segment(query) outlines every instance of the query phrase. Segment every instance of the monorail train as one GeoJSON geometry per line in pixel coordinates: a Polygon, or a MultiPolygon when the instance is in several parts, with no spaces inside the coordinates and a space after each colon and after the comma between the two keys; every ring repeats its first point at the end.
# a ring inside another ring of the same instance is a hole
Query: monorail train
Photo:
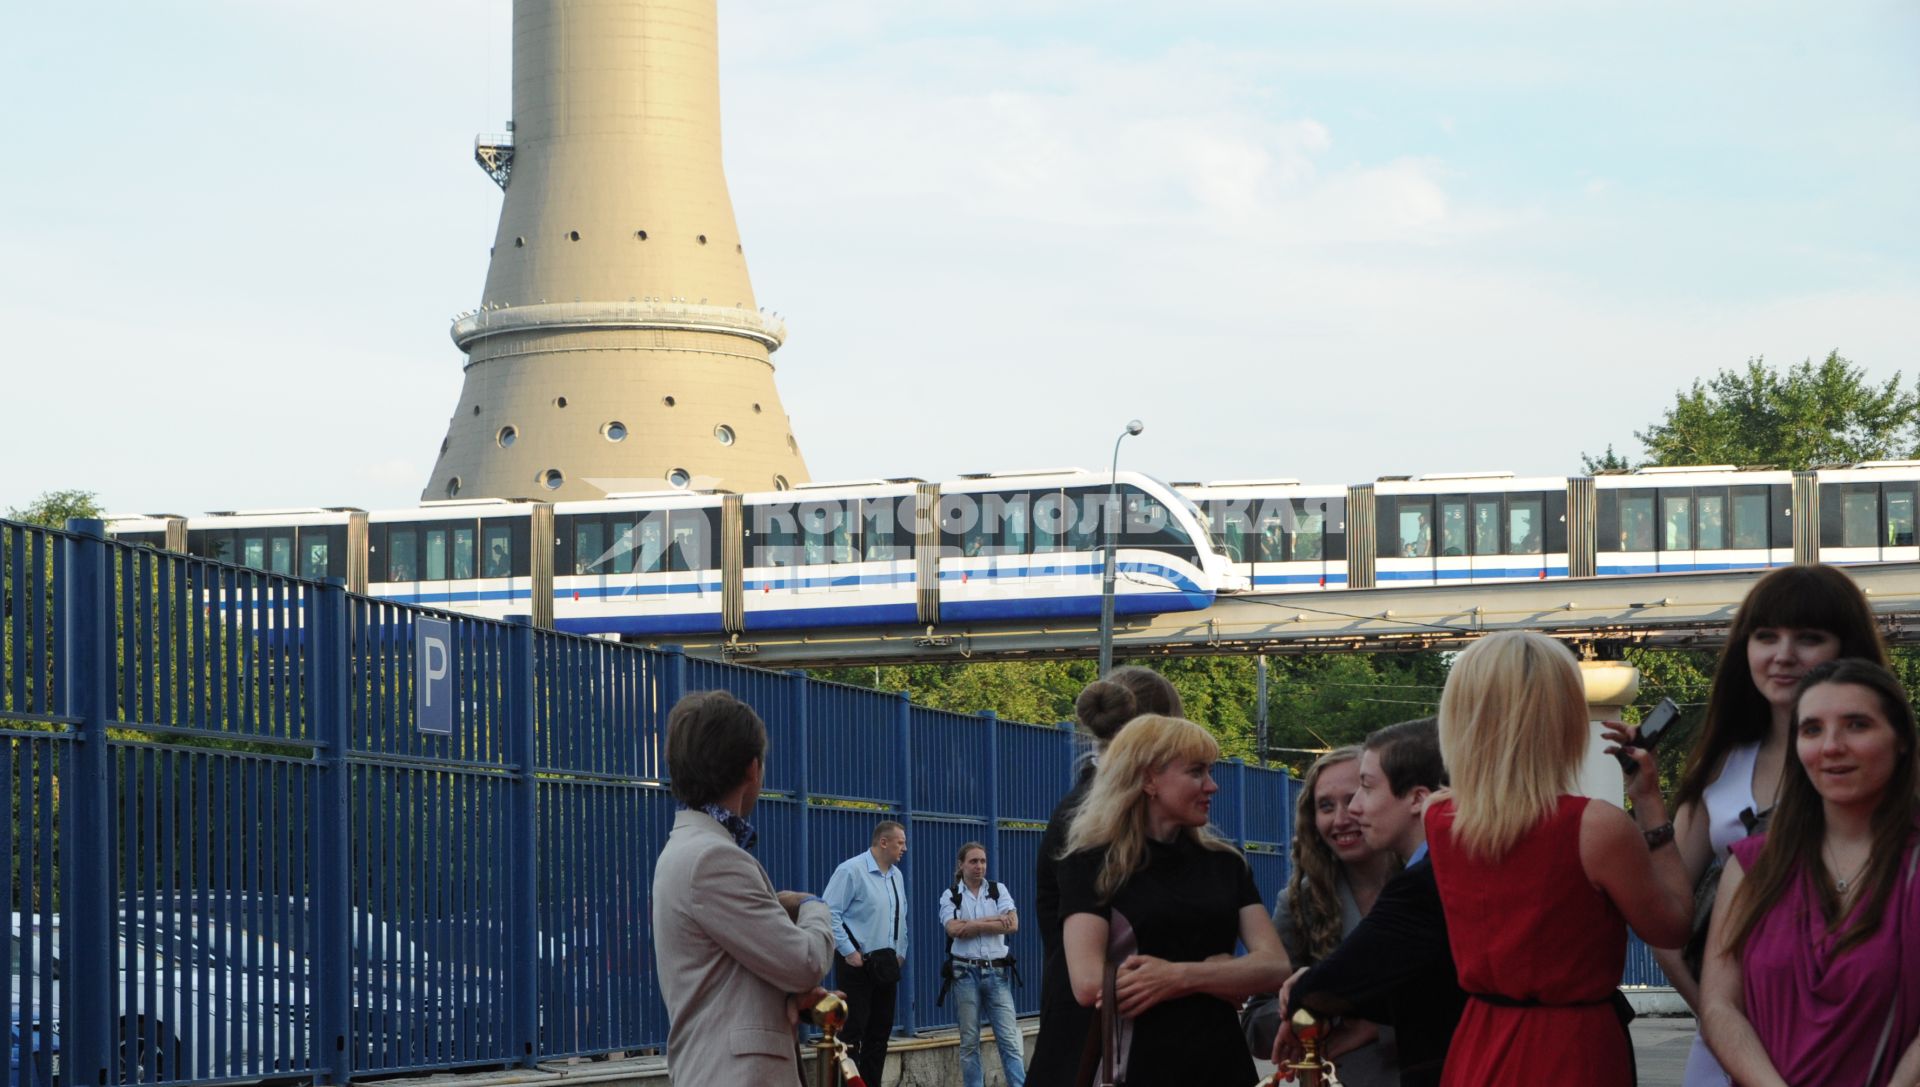
{"type": "MultiPolygon", "coordinates": [[[[787,491],[744,495],[680,490],[556,504],[492,500],[432,502],[412,510],[375,512],[346,508],[112,518],[108,528],[117,538],[281,574],[345,580],[350,589],[387,599],[496,617],[529,613],[537,623],[572,632],[647,637],[807,628],[1035,620],[1098,615],[1101,595],[1103,521],[1110,481],[1077,468],[978,475],[940,484],[910,479],[810,485],[787,491]]],[[[1244,590],[1249,583],[1216,548],[1195,505],[1165,484],[1135,472],[1118,474],[1116,614],[1133,615],[1206,608],[1218,593],[1244,590]]]]}
{"type": "Polygon", "coordinates": [[[1511,472],[1386,477],[1353,487],[1309,486],[1288,479],[1175,485],[1202,510],[1223,551],[1257,591],[1315,591],[1393,585],[1428,585],[1770,567],[1798,562],[1859,563],[1920,560],[1915,514],[1920,494],[1920,461],[1878,461],[1799,472],[1726,466],[1662,467],[1600,472],[1590,477],[1517,477],[1511,472]]]}

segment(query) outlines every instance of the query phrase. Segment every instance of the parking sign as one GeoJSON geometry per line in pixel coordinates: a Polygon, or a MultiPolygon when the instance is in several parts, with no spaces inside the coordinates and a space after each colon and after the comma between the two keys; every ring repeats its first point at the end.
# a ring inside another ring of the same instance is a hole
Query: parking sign
{"type": "Polygon", "coordinates": [[[454,674],[451,650],[451,624],[448,620],[423,618],[415,619],[415,691],[417,730],[425,734],[451,736],[453,729],[454,674]]]}

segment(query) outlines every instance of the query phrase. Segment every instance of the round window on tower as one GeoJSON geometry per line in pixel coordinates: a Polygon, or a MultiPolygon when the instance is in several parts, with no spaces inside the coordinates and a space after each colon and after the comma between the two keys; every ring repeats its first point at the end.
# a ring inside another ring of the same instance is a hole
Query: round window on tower
{"type": "Polygon", "coordinates": [[[556,408],[561,409],[565,409],[568,405],[568,399],[564,396],[559,396],[554,399],[553,403],[556,408]]]}
{"type": "Polygon", "coordinates": [[[773,478],[774,489],[777,491],[785,491],[790,489],[790,484],[787,478],[783,475],[775,475],[773,478]]]}
{"type": "Polygon", "coordinates": [[[687,488],[691,482],[691,474],[683,468],[673,468],[666,475],[666,479],[673,488],[687,488]]]}
{"type": "Polygon", "coordinates": [[[546,488],[550,490],[559,490],[565,482],[563,473],[557,469],[548,469],[539,476],[539,482],[546,488]]]}
{"type": "Polygon", "coordinates": [[[627,437],[628,431],[624,423],[617,421],[607,423],[603,430],[603,435],[609,442],[621,442],[627,437]]]}
{"type": "Polygon", "coordinates": [[[676,398],[671,395],[663,396],[663,401],[664,406],[671,408],[676,405],[676,398]]]}
{"type": "Polygon", "coordinates": [[[500,447],[507,448],[515,444],[517,437],[517,428],[511,425],[501,427],[497,434],[497,442],[500,447]]]}
{"type": "Polygon", "coordinates": [[[462,485],[461,477],[455,476],[448,479],[445,486],[445,494],[448,499],[456,498],[460,492],[462,485]]]}
{"type": "Polygon", "coordinates": [[[731,427],[722,424],[715,427],[714,434],[717,441],[724,446],[731,446],[735,441],[735,434],[731,427]]]}

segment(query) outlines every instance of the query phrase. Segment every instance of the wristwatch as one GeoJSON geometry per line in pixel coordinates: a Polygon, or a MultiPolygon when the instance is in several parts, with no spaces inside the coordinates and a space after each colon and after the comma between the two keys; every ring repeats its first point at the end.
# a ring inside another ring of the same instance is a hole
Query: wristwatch
{"type": "Polygon", "coordinates": [[[1650,851],[1657,849],[1673,842],[1675,838],[1675,828],[1673,822],[1669,821],[1657,827],[1643,831],[1643,836],[1650,851]]]}

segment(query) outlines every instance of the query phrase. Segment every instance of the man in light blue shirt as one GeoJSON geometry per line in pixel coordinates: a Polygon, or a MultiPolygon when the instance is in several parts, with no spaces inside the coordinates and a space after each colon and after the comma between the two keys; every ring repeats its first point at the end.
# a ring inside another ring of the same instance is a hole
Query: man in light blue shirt
{"type": "Polygon", "coordinates": [[[941,894],[939,917],[950,939],[949,964],[959,1026],[959,1055],[964,1087],[983,1087],[984,1077],[979,1050],[981,1004],[985,1002],[1008,1087],[1024,1087],[1023,1039],[1019,1030],[1011,990],[1011,961],[1008,956],[1007,936],[1019,928],[1013,897],[1005,885],[986,880],[987,854],[981,842],[967,842],[959,851],[954,883],[941,894]]]}
{"type": "Polygon", "coordinates": [[[875,826],[869,849],[838,865],[823,895],[831,911],[837,978],[848,1004],[848,1018],[843,1034],[868,1087],[880,1087],[895,1011],[897,989],[908,952],[908,923],[904,872],[898,866],[907,849],[905,829],[901,823],[886,819],[875,826]]]}

